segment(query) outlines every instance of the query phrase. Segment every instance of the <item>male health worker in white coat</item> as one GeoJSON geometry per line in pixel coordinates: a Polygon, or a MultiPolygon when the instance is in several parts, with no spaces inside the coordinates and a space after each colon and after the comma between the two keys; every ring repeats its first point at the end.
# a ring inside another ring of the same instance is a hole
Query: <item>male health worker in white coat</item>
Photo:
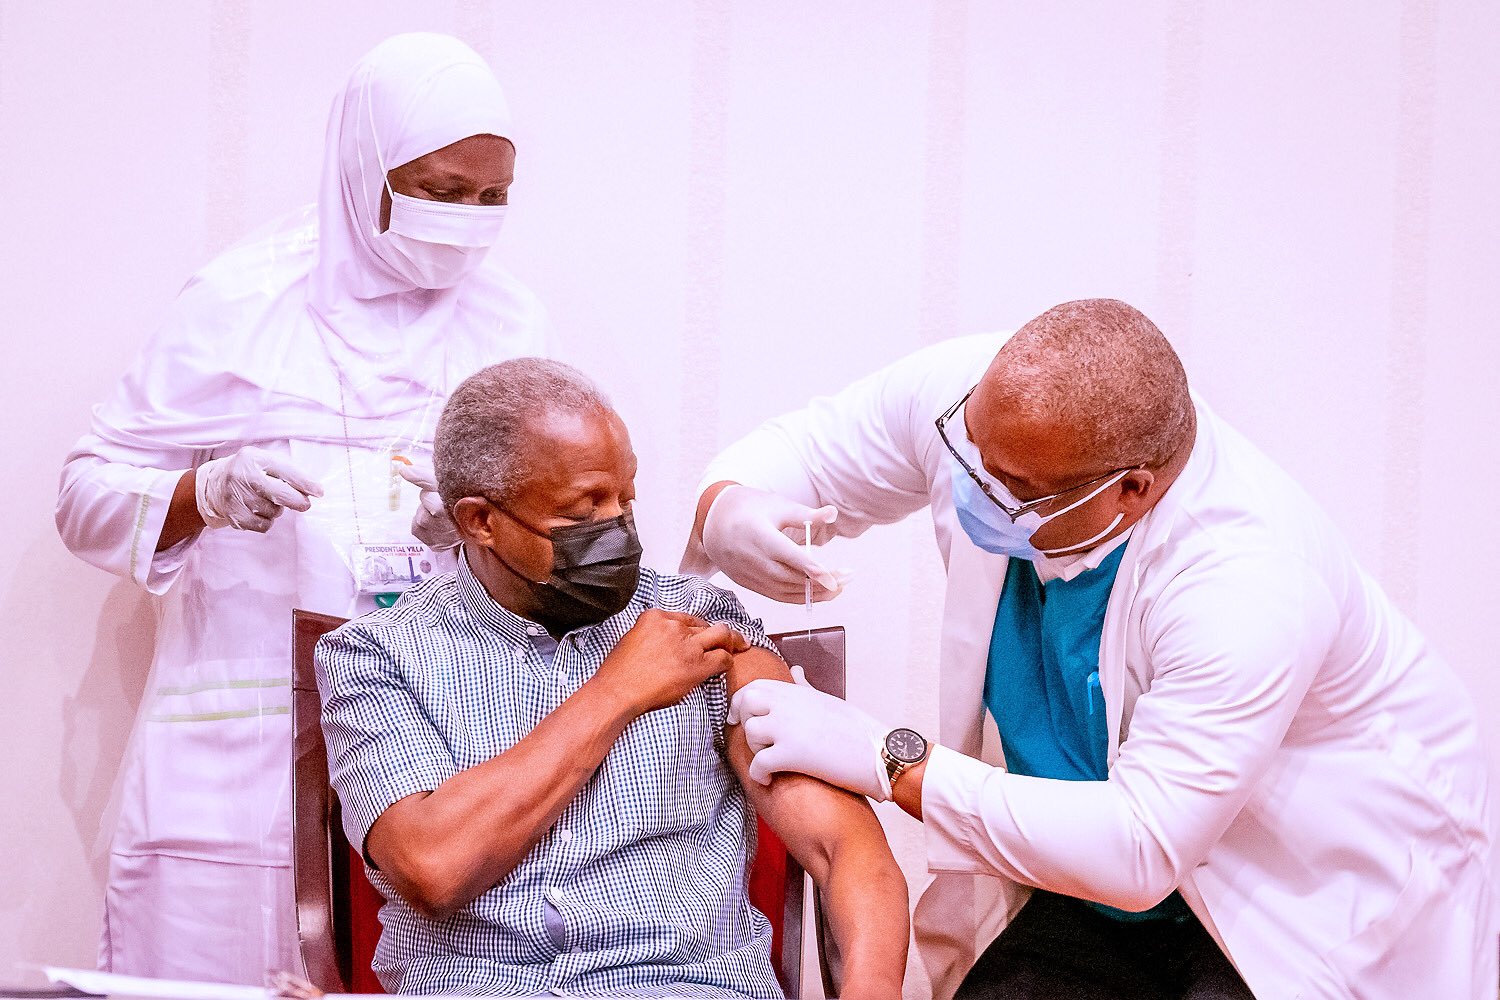
{"type": "Polygon", "coordinates": [[[782,770],[808,773],[898,805],[925,823],[930,875],[916,908],[917,947],[939,997],[1246,997],[1494,997],[1498,957],[1488,777],[1471,703],[1456,678],[1354,559],[1325,514],[1273,463],[1192,396],[1177,355],[1148,318],[1121,301],[1083,300],[1053,308],[1012,335],[960,338],[931,347],[752,433],[712,462],[686,562],[782,600],[799,599],[807,575],[830,597],[841,581],[797,551],[805,519],[848,537],[930,505],[949,577],[939,671],[939,732],[925,736],[804,687],[751,684],[735,698],[761,781],[782,770]],[[982,761],[984,711],[996,718],[1005,766],[982,761]]]}

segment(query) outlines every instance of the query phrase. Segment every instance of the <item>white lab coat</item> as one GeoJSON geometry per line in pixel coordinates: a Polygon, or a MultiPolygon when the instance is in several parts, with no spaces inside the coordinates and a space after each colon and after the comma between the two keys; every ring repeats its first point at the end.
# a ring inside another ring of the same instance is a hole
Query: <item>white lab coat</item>
{"type": "Polygon", "coordinates": [[[1132,532],[1106,611],[1099,661],[1111,736],[1108,782],[1059,782],[1012,775],[982,760],[985,664],[1007,559],[978,550],[955,522],[947,456],[932,421],[977,381],[1005,338],[988,334],[937,344],[750,434],[713,461],[703,481],[732,480],[777,491],[812,506],[835,504],[840,534],[854,535],[930,504],[948,576],[939,676],[940,742],[926,770],[923,801],[930,874],[914,910],[918,949],[939,997],[947,997],[1034,885],[1134,910],[1148,908],[1176,887],[1258,996],[1269,998],[1494,997],[1497,974],[1497,914],[1491,886],[1493,829],[1487,769],[1471,704],[1461,684],[1355,561],[1326,516],[1282,471],[1199,402],[1195,448],[1180,478],[1132,532]]]}
{"type": "Polygon", "coordinates": [[[417,289],[381,262],[374,221],[383,184],[373,131],[397,164],[474,134],[511,132],[499,88],[480,58],[456,39],[420,34],[393,37],[365,57],[334,104],[318,209],[293,214],[206,265],[184,288],[159,332],[95,415],[64,466],[56,513],[59,535],[74,554],[159,596],[153,668],[117,787],[100,963],[107,971],[261,985],[268,970],[300,970],[290,871],[291,608],[348,616],[371,609],[373,598],[356,594],[354,544],[408,543],[419,491],[395,474],[392,455],[429,463],[434,430],[448,392],[477,368],[514,357],[545,353],[542,312],[534,297],[493,259],[450,290],[417,289]],[[173,489],[183,472],[251,444],[279,454],[325,489],[306,513],[286,512],[263,534],[226,528],[208,530],[156,554],[173,489]]]}

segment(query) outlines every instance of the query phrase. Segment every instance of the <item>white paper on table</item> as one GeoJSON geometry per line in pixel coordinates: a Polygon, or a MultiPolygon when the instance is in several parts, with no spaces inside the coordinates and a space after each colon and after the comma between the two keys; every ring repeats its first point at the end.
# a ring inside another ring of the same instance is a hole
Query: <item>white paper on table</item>
{"type": "Polygon", "coordinates": [[[166,1000],[267,1000],[270,994],[267,988],[233,984],[198,982],[131,976],[97,971],[54,967],[42,967],[51,982],[62,982],[89,993],[116,996],[162,998],[166,1000]]]}

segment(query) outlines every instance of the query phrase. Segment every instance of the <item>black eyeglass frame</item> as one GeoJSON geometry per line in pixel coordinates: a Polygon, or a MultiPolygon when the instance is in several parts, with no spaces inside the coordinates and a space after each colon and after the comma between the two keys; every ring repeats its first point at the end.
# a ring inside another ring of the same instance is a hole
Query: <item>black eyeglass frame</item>
{"type": "Polygon", "coordinates": [[[991,488],[962,456],[953,445],[946,432],[945,425],[968,400],[977,388],[977,384],[935,420],[935,426],[944,445],[974,483],[993,504],[1008,516],[1013,523],[1023,514],[1033,511],[1053,501],[1101,481],[1122,471],[1134,471],[1145,466],[1139,465],[1116,468],[1082,483],[1055,493],[1026,502],[1015,508],[1010,507],[995,496],[991,488]]]}

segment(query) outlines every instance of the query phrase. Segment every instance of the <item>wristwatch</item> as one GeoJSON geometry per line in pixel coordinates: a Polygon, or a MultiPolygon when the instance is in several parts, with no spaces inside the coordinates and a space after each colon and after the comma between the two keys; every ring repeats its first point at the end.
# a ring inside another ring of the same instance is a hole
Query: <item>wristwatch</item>
{"type": "Polygon", "coordinates": [[[890,783],[893,789],[898,778],[907,770],[925,760],[929,753],[930,745],[926,739],[912,729],[906,728],[897,728],[888,733],[885,738],[881,750],[881,756],[886,768],[890,783]]]}

